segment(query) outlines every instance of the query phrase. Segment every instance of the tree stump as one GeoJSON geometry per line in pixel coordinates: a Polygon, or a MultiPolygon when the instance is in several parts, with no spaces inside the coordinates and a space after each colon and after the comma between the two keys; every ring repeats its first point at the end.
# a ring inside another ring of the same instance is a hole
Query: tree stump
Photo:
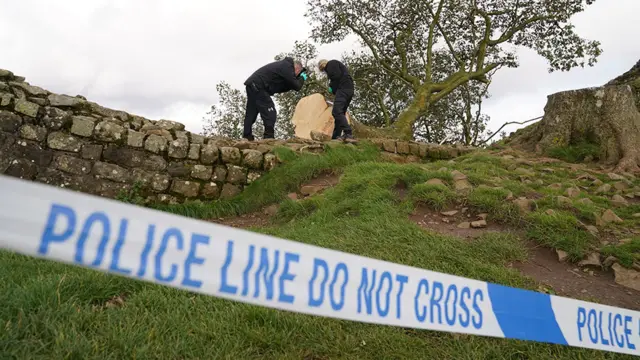
{"type": "Polygon", "coordinates": [[[640,114],[631,85],[606,85],[608,86],[560,92],[548,96],[548,101],[544,109],[545,115],[541,121],[518,132],[506,143],[514,147],[518,147],[541,154],[552,148],[587,143],[598,145],[600,152],[600,160],[606,164],[615,166],[615,172],[640,172],[640,114]]]}

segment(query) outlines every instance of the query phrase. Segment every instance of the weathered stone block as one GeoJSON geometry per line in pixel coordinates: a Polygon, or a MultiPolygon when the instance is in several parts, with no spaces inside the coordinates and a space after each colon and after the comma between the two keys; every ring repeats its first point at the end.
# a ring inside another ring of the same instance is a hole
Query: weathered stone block
{"type": "Polygon", "coordinates": [[[29,97],[27,100],[32,103],[34,103],[40,106],[41,107],[47,106],[48,104],[47,100],[38,98],[29,97]]]}
{"type": "Polygon", "coordinates": [[[193,165],[187,163],[181,162],[171,162],[168,167],[168,173],[173,177],[179,177],[186,178],[190,176],[192,171],[193,165]]]}
{"type": "Polygon", "coordinates": [[[272,154],[265,154],[264,157],[264,168],[266,171],[270,171],[271,170],[275,167],[277,163],[277,159],[276,155],[272,154]]]}
{"type": "Polygon", "coordinates": [[[120,120],[124,122],[128,121],[129,117],[127,113],[123,111],[113,110],[102,106],[96,103],[92,102],[88,102],[88,106],[91,112],[99,115],[106,118],[115,118],[120,120]]]}
{"type": "Polygon", "coordinates": [[[169,131],[164,129],[160,129],[159,127],[152,125],[144,125],[140,131],[146,134],[151,135],[155,135],[160,136],[164,138],[168,141],[170,142],[174,140],[172,135],[169,131]]]}
{"type": "Polygon", "coordinates": [[[15,112],[34,118],[36,118],[37,117],[40,106],[34,103],[24,100],[16,100],[14,107],[15,112]]]}
{"type": "Polygon", "coordinates": [[[171,187],[171,191],[178,194],[188,198],[194,198],[198,196],[200,188],[200,183],[191,181],[173,180],[171,187]]]}
{"type": "Polygon", "coordinates": [[[82,152],[81,154],[82,158],[90,160],[100,160],[102,155],[103,146],[100,144],[84,144],[82,147],[82,152]]]}
{"type": "Polygon", "coordinates": [[[158,154],[164,152],[167,148],[167,139],[158,135],[150,134],[145,142],[145,149],[151,152],[158,154]]]}
{"type": "Polygon", "coordinates": [[[246,150],[242,150],[242,161],[243,165],[249,168],[256,169],[262,169],[263,163],[263,155],[260,151],[248,149],[244,149],[246,150]]]}
{"type": "Polygon", "coordinates": [[[229,183],[236,184],[245,184],[246,182],[247,169],[242,167],[230,164],[228,164],[227,167],[228,174],[227,175],[227,180],[229,183]]]}
{"type": "Polygon", "coordinates": [[[72,119],[71,133],[77,135],[85,137],[91,137],[95,128],[96,120],[95,118],[84,116],[73,116],[72,119]]]}
{"type": "Polygon", "coordinates": [[[220,195],[220,189],[218,185],[214,182],[210,182],[203,185],[201,194],[204,198],[209,199],[217,199],[220,195]]]}
{"type": "Polygon", "coordinates": [[[188,154],[189,146],[188,140],[185,135],[184,137],[179,137],[175,140],[170,143],[168,151],[168,156],[172,158],[181,159],[187,158],[187,152],[188,154]]]}
{"type": "Polygon", "coordinates": [[[200,135],[191,133],[190,135],[191,137],[191,144],[196,144],[203,145],[205,140],[205,137],[200,135]]]}
{"type": "Polygon", "coordinates": [[[142,166],[146,158],[146,153],[142,151],[128,148],[124,147],[119,147],[115,145],[111,144],[105,147],[103,153],[103,157],[105,161],[119,165],[129,167],[138,167],[142,166]]]}
{"type": "Polygon", "coordinates": [[[7,133],[1,132],[0,133],[0,150],[11,147],[15,142],[17,138],[15,135],[7,133]]]}
{"type": "Polygon", "coordinates": [[[128,128],[127,145],[133,147],[140,148],[144,146],[144,139],[145,135],[146,134],[129,129],[128,128]]]}
{"type": "Polygon", "coordinates": [[[410,154],[417,156],[420,156],[420,148],[419,144],[415,143],[409,143],[409,148],[410,154]]]}
{"type": "Polygon", "coordinates": [[[242,157],[239,149],[234,147],[223,147],[220,149],[221,153],[221,158],[223,163],[228,164],[240,165],[241,163],[242,157]]]}
{"type": "Polygon", "coordinates": [[[5,80],[12,80],[16,77],[15,76],[11,71],[3,69],[0,68],[0,79],[5,80]]]}
{"type": "Polygon", "coordinates": [[[10,92],[10,88],[8,84],[4,82],[0,81],[0,92],[10,92]]]}
{"type": "Polygon", "coordinates": [[[259,179],[262,175],[260,172],[256,171],[249,171],[247,175],[247,184],[250,184],[259,179]]]}
{"type": "Polygon", "coordinates": [[[102,178],[107,179],[121,183],[125,183],[131,181],[131,175],[128,170],[117,165],[100,162],[96,162],[93,167],[92,171],[98,178],[102,178]]]}
{"type": "Polygon", "coordinates": [[[119,142],[125,139],[127,131],[124,127],[117,123],[113,121],[109,120],[105,120],[98,123],[95,127],[95,132],[94,137],[99,140],[106,142],[119,142]]]}
{"type": "Polygon", "coordinates": [[[36,176],[38,172],[37,165],[26,159],[18,159],[11,161],[9,166],[5,172],[6,175],[22,179],[33,180],[36,176]]]}
{"type": "Polygon", "coordinates": [[[11,112],[3,110],[0,110],[0,131],[10,132],[12,133],[17,132],[22,124],[22,118],[19,116],[11,112]]]}
{"type": "Polygon", "coordinates": [[[85,175],[91,173],[92,165],[90,161],[77,158],[66,155],[58,155],[55,159],[55,167],[60,170],[68,173],[80,175],[85,175]]]}
{"type": "Polygon", "coordinates": [[[132,173],[133,181],[134,183],[138,182],[142,184],[146,187],[150,187],[153,191],[160,192],[164,191],[168,189],[170,184],[170,177],[165,174],[156,174],[140,169],[133,169],[132,173]]]}
{"type": "Polygon", "coordinates": [[[151,184],[151,188],[155,191],[160,192],[167,190],[169,188],[171,180],[169,175],[165,174],[154,174],[152,178],[151,184]]]}
{"type": "Polygon", "coordinates": [[[50,94],[48,97],[51,106],[56,107],[63,107],[80,108],[86,105],[87,101],[83,99],[66,95],[50,94]]]}
{"type": "Polygon", "coordinates": [[[152,156],[147,156],[142,165],[142,168],[147,170],[156,171],[162,171],[166,170],[168,165],[167,164],[166,160],[162,157],[157,155],[150,155],[152,156]]]}
{"type": "Polygon", "coordinates": [[[215,167],[215,168],[211,179],[215,181],[222,182],[226,180],[227,175],[227,171],[226,167],[222,165],[219,165],[215,167]]]}
{"type": "Polygon", "coordinates": [[[420,144],[419,147],[419,156],[422,158],[426,158],[429,150],[429,146],[426,144],[420,144]]]}
{"type": "Polygon", "coordinates": [[[201,145],[199,144],[191,144],[189,150],[187,157],[192,160],[198,160],[200,157],[200,151],[201,145]]]}
{"type": "Polygon", "coordinates": [[[25,82],[17,82],[13,81],[15,82],[9,82],[9,85],[13,87],[17,87],[19,88],[31,96],[45,96],[50,93],[49,92],[37,86],[34,86],[29,84],[25,82]]]}
{"type": "Polygon", "coordinates": [[[194,165],[191,172],[191,176],[194,178],[204,180],[209,180],[212,176],[212,167],[210,166],[201,165],[197,164],[199,165],[194,165]]]}
{"type": "Polygon", "coordinates": [[[141,117],[142,116],[132,115],[130,114],[131,119],[130,123],[133,130],[137,131],[141,129],[144,123],[145,118],[141,117]]]}
{"type": "Polygon", "coordinates": [[[410,153],[410,150],[409,143],[407,142],[398,141],[396,144],[396,149],[397,153],[406,155],[410,153]]]}
{"type": "MultiPolygon", "coordinates": [[[[45,149],[36,143],[30,141],[18,139],[13,145],[13,147],[3,151],[2,155],[6,152],[8,154],[7,159],[24,159],[29,161],[39,167],[44,167],[49,165],[53,159],[53,151],[45,149]]],[[[2,159],[4,156],[0,156],[2,159]]]]}
{"type": "Polygon", "coordinates": [[[42,121],[44,125],[50,129],[55,130],[59,130],[65,128],[71,124],[72,120],[71,114],[67,112],[57,108],[53,107],[46,107],[44,110],[44,115],[42,121]]]}
{"type": "Polygon", "coordinates": [[[266,154],[270,152],[273,148],[273,146],[263,144],[259,144],[256,149],[256,150],[261,152],[262,154],[266,154]]]}
{"type": "Polygon", "coordinates": [[[396,152],[396,142],[393,140],[385,140],[383,143],[383,150],[394,153],[396,152]]]}
{"type": "Polygon", "coordinates": [[[156,121],[155,125],[163,129],[170,131],[172,130],[181,131],[185,129],[185,125],[181,123],[169,120],[159,120],[157,121],[156,121]]]}
{"type": "Polygon", "coordinates": [[[239,186],[228,183],[224,183],[220,196],[220,199],[229,199],[234,197],[241,193],[242,190],[239,186]]]}
{"type": "Polygon", "coordinates": [[[207,165],[211,165],[217,162],[219,155],[219,151],[218,147],[212,144],[201,145],[201,153],[200,162],[203,164],[207,165]]]}
{"type": "Polygon", "coordinates": [[[29,84],[25,82],[18,82],[14,81],[9,83],[10,86],[19,88],[31,96],[46,96],[49,92],[37,86],[34,86],[29,84]]]}
{"type": "Polygon", "coordinates": [[[13,98],[14,98],[13,94],[5,93],[0,93],[0,106],[5,107],[10,105],[13,98]]]}
{"type": "Polygon", "coordinates": [[[48,135],[47,141],[47,145],[52,149],[79,153],[82,146],[81,140],[71,135],[66,134],[63,132],[53,132],[48,135]]]}
{"type": "Polygon", "coordinates": [[[26,96],[25,92],[18,88],[12,88],[13,92],[16,97],[16,100],[26,100],[26,96]]]}

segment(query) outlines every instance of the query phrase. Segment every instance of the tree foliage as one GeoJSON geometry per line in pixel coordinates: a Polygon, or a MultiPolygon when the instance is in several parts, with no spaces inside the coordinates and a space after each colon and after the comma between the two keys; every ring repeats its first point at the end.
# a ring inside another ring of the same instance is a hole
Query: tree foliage
{"type": "MultiPolygon", "coordinates": [[[[578,36],[569,20],[574,14],[584,11],[585,0],[333,0],[307,0],[308,8],[306,15],[312,25],[312,39],[321,43],[330,43],[343,40],[350,35],[355,35],[369,51],[370,55],[386,74],[403,83],[411,95],[408,105],[398,116],[392,127],[394,135],[405,138],[412,138],[416,128],[430,111],[432,106],[469,82],[488,83],[491,74],[502,67],[518,67],[515,45],[532,49],[549,61],[549,71],[567,71],[577,66],[594,65],[601,51],[599,42],[586,40],[578,36]]],[[[586,0],[587,6],[596,0],[586,0]]]]}

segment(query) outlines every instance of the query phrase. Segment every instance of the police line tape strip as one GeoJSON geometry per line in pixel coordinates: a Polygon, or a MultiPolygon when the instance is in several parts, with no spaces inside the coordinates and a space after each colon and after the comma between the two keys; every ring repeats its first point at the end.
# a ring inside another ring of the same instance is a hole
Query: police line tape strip
{"type": "Polygon", "coordinates": [[[382,261],[197,220],[42,184],[0,176],[0,247],[27,255],[66,263],[222,298],[293,312],[376,324],[542,342],[635,355],[640,355],[640,312],[520,289],[382,261]]]}

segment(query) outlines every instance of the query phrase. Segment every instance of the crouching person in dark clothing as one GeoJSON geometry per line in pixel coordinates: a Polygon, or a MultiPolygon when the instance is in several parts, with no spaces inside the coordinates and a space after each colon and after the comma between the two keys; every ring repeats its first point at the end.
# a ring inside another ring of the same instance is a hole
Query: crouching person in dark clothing
{"type": "Polygon", "coordinates": [[[335,94],[335,98],[332,111],[335,123],[332,139],[353,139],[352,130],[346,118],[346,112],[354,94],[354,85],[353,80],[344,64],[337,60],[320,60],[318,64],[319,70],[325,72],[330,81],[329,88],[329,92],[335,94]]]}
{"type": "Polygon", "coordinates": [[[247,97],[246,111],[244,125],[243,138],[253,142],[252,127],[259,113],[264,125],[264,139],[273,139],[275,135],[275,126],[277,115],[274,103],[270,96],[279,93],[283,93],[291,90],[300,91],[307,77],[306,72],[302,65],[299,61],[294,61],[290,56],[284,59],[270,63],[260,68],[251,75],[245,82],[247,97]]]}

